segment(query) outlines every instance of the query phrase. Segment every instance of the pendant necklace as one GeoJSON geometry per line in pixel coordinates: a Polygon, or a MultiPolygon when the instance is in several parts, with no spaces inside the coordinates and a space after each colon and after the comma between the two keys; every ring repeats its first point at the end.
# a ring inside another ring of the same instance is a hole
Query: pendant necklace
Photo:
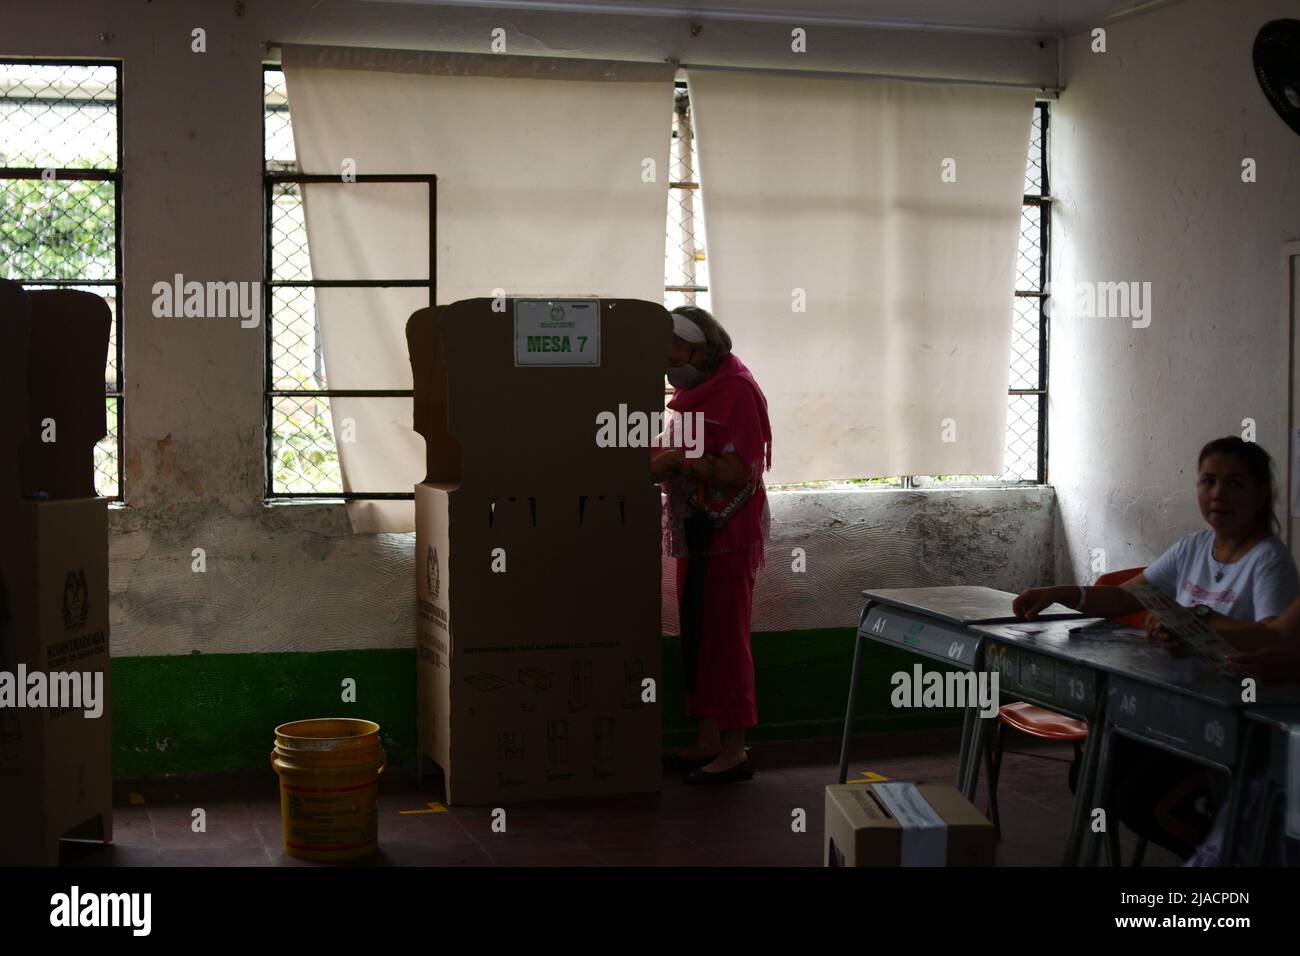
{"type": "Polygon", "coordinates": [[[1240,544],[1229,554],[1227,562],[1220,563],[1214,554],[1214,547],[1212,544],[1211,555],[1212,562],[1218,566],[1214,576],[1215,583],[1221,582],[1226,572],[1226,564],[1230,563],[1232,559],[1240,548],[1240,544]]]}

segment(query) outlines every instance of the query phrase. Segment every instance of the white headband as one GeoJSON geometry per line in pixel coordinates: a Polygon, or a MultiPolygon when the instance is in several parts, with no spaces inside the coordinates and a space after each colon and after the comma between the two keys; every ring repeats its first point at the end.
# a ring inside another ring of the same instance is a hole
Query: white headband
{"type": "Polygon", "coordinates": [[[707,341],[704,333],[697,324],[679,313],[671,313],[674,325],[674,335],[678,338],[693,344],[702,344],[707,341]]]}

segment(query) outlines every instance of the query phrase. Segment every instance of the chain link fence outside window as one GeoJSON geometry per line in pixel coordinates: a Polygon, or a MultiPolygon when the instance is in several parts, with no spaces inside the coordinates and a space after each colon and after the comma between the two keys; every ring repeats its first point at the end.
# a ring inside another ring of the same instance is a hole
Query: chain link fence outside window
{"type": "Polygon", "coordinates": [[[94,455],[95,483],[99,495],[120,499],[122,484],[121,432],[123,383],[120,312],[121,292],[121,192],[120,65],[93,62],[0,61],[0,260],[3,277],[21,283],[29,290],[60,288],[87,291],[105,298],[112,314],[109,350],[105,367],[106,437],[97,444],[94,455]]]}

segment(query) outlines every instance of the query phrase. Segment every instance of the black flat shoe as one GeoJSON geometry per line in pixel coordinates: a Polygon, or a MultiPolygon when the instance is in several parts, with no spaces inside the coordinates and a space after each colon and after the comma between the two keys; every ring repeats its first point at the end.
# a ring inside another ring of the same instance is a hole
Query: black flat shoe
{"type": "Polygon", "coordinates": [[[684,757],[677,753],[666,753],[663,757],[663,764],[666,769],[677,771],[694,771],[716,760],[719,754],[715,754],[711,756],[702,758],[690,758],[684,757]]]}
{"type": "Polygon", "coordinates": [[[747,758],[745,761],[728,770],[720,772],[709,772],[702,769],[693,770],[685,778],[685,784],[700,785],[719,784],[744,781],[753,779],[754,774],[751,762],[747,758]]]}

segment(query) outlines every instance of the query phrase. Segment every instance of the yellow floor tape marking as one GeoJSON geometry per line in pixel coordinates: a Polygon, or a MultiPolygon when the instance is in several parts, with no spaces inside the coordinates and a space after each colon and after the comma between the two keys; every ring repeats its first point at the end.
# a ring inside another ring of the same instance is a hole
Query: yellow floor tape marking
{"type": "Polygon", "coordinates": [[[889,778],[876,772],[868,771],[861,771],[861,779],[853,779],[846,782],[851,784],[881,782],[887,781],[889,778]]]}
{"type": "Polygon", "coordinates": [[[399,814],[405,815],[420,814],[443,813],[448,812],[446,807],[437,802],[431,802],[427,804],[428,809],[408,810],[398,810],[399,814]]]}

